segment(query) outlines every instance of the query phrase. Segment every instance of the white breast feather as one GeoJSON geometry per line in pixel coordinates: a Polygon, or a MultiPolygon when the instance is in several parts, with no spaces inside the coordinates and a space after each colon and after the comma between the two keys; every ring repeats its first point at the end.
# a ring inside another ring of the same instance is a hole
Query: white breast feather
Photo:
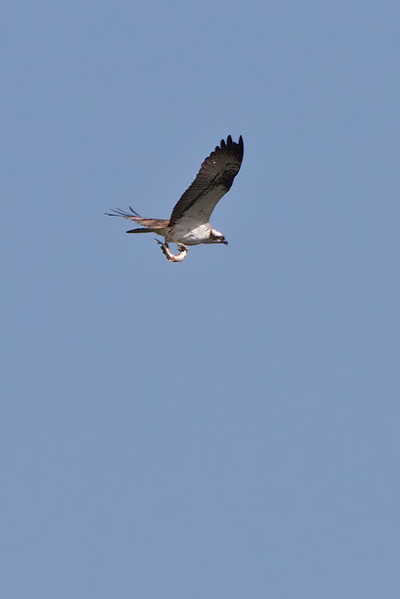
{"type": "Polygon", "coordinates": [[[166,239],[167,243],[173,242],[174,243],[180,243],[188,245],[194,245],[202,243],[209,238],[210,232],[210,227],[208,223],[199,224],[198,221],[193,218],[183,216],[174,226],[166,239]]]}

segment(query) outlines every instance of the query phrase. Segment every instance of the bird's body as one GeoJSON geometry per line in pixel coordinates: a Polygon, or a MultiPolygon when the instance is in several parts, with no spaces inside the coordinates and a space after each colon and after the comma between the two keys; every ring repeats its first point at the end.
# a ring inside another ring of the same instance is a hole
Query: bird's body
{"type": "Polygon", "coordinates": [[[129,213],[118,209],[109,216],[120,216],[128,219],[138,224],[143,228],[129,230],[127,233],[144,233],[151,232],[164,237],[164,243],[158,241],[165,256],[172,262],[181,262],[187,254],[187,246],[201,244],[222,243],[227,245],[227,241],[221,233],[211,228],[209,224],[209,219],[216,204],[230,188],[240,168],[243,156],[243,140],[240,135],[238,142],[233,142],[231,136],[228,136],[227,141],[222,140],[220,145],[205,159],[194,181],[181,197],[175,206],[169,220],[161,219],[141,218],[131,207],[129,213]],[[179,252],[176,256],[169,251],[168,243],[177,243],[179,252]]]}

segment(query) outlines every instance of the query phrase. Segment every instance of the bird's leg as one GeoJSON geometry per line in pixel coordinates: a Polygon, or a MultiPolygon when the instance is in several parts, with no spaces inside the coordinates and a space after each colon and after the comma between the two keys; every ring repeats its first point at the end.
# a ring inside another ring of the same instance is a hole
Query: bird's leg
{"type": "Polygon", "coordinates": [[[161,249],[168,261],[173,262],[181,262],[186,256],[187,252],[187,248],[182,244],[178,244],[177,247],[179,252],[180,253],[176,255],[172,254],[167,243],[163,243],[157,239],[156,238],[157,243],[161,246],[161,249]]]}

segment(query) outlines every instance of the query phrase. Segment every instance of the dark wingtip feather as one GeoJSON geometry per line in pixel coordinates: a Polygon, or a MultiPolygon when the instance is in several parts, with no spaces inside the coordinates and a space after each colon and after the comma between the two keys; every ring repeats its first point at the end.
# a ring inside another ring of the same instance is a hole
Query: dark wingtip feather
{"type": "Polygon", "coordinates": [[[113,211],[112,213],[105,213],[106,215],[111,216],[123,216],[126,214],[121,209],[117,208],[113,209],[109,209],[113,211]]]}
{"type": "MultiPolygon", "coordinates": [[[[130,218],[130,216],[129,212],[127,212],[117,207],[118,208],[112,209],[110,209],[114,212],[110,213],[105,213],[106,215],[111,216],[118,216],[126,218],[130,218]]],[[[135,217],[137,217],[141,218],[140,216],[133,208],[129,206],[129,210],[132,212],[135,217]]]]}
{"type": "Polygon", "coordinates": [[[238,140],[238,145],[241,158],[242,159],[243,159],[244,149],[244,143],[241,134],[238,140]]]}
{"type": "Polygon", "coordinates": [[[227,149],[232,152],[233,152],[238,155],[238,156],[241,160],[243,157],[243,153],[244,147],[243,138],[240,134],[238,141],[239,142],[234,142],[231,135],[227,136],[226,144],[223,139],[221,142],[221,148],[217,148],[220,149],[227,149]]]}
{"type": "Polygon", "coordinates": [[[237,145],[238,145],[241,150],[243,150],[243,146],[244,146],[243,142],[243,138],[240,134],[238,141],[239,142],[234,142],[231,135],[228,135],[226,141],[222,139],[220,144],[221,145],[216,147],[216,151],[218,151],[233,147],[237,145]]]}
{"type": "Polygon", "coordinates": [[[130,206],[129,207],[130,211],[137,217],[141,218],[139,214],[130,206]]]}
{"type": "Polygon", "coordinates": [[[117,207],[118,208],[112,209],[113,213],[104,213],[107,214],[109,216],[119,216],[123,217],[128,215],[124,212],[124,211],[117,207]]]}

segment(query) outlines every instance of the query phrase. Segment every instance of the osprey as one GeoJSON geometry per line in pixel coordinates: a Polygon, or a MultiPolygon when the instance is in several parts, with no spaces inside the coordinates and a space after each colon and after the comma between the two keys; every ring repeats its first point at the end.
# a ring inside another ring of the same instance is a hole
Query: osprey
{"type": "Polygon", "coordinates": [[[221,243],[227,245],[228,243],[223,235],[210,227],[209,220],[211,214],[219,200],[228,192],[241,166],[244,149],[242,135],[237,142],[233,142],[231,136],[228,136],[226,142],[222,139],[220,144],[203,162],[195,179],[176,204],[169,220],[148,218],[142,218],[133,208],[129,207],[130,213],[116,208],[110,216],[119,216],[130,220],[144,227],[128,230],[127,233],[154,233],[164,237],[164,242],[155,239],[160,244],[162,252],[170,262],[181,262],[187,254],[187,246],[203,244],[221,243]],[[169,243],[176,243],[179,253],[175,255],[169,250],[169,243]]]}

